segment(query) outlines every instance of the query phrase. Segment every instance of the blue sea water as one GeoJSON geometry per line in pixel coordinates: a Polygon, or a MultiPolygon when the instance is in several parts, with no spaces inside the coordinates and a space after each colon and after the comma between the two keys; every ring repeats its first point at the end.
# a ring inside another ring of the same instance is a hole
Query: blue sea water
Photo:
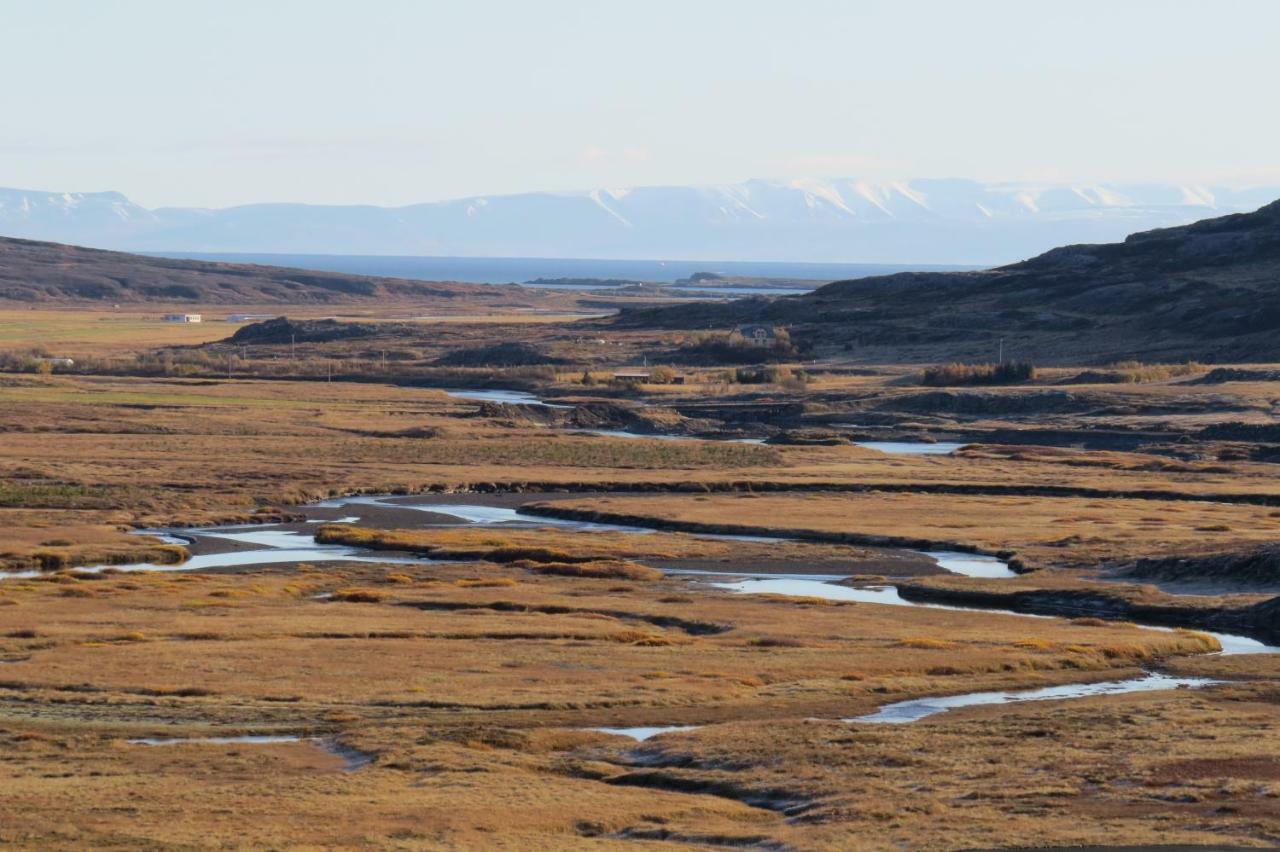
{"type": "Polygon", "coordinates": [[[732,276],[794,278],[823,282],[918,270],[940,271],[970,267],[849,263],[585,259],[579,258],[508,258],[226,253],[150,252],[157,256],[293,267],[333,272],[423,280],[497,284],[530,282],[536,279],[587,278],[659,282],[674,282],[700,272],[712,272],[732,276]]]}

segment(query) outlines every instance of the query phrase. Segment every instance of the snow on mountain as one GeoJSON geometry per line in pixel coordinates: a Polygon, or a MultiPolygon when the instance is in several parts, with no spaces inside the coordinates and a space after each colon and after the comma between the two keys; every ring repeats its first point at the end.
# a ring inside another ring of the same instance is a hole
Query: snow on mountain
{"type": "Polygon", "coordinates": [[[1280,196],[1280,187],[1244,189],[1166,184],[1098,185],[1040,185],[948,179],[876,181],[848,179],[749,180],[739,184],[698,187],[671,186],[487,196],[398,207],[255,204],[223,209],[143,208],[118,193],[61,193],[0,189],[0,235],[138,251],[229,252],[832,261],[903,263],[1001,263],[1017,260],[1066,243],[1116,241],[1135,231],[1182,224],[1210,216],[1250,211],[1280,196]]]}

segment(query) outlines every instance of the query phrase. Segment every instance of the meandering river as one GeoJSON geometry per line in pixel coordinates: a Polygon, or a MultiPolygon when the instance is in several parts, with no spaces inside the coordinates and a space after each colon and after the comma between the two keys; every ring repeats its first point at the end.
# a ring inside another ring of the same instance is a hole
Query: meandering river
{"type": "MultiPolygon", "coordinates": [[[[428,563],[432,560],[367,551],[347,546],[317,543],[312,535],[277,524],[150,531],[167,541],[188,543],[201,538],[218,539],[250,545],[252,549],[196,555],[178,566],[141,563],[112,566],[89,566],[81,570],[181,571],[296,562],[428,563]]],[[[1123,680],[1062,685],[1031,690],[978,692],[961,695],[929,697],[886,705],[874,713],[846,720],[859,723],[906,723],[961,707],[1181,688],[1197,688],[1217,682],[1206,678],[1177,678],[1151,672],[1142,677],[1123,680]]],[[[667,572],[732,593],[781,595],[953,611],[973,609],[902,599],[895,585],[852,586],[834,582],[831,576],[796,573],[734,573],[674,570],[667,572]]],[[[459,503],[437,499],[358,496],[333,499],[316,504],[314,508],[359,510],[361,506],[395,507],[455,518],[460,526],[479,525],[653,534],[658,530],[649,527],[566,520],[522,514],[515,508],[483,502],[459,503]]],[[[1003,561],[991,556],[945,551],[924,552],[945,570],[971,577],[996,578],[1017,576],[1003,561]]],[[[1222,645],[1222,654],[1275,653],[1280,649],[1247,637],[1210,632],[1222,645]]],[[[689,730],[696,726],[652,726],[640,728],[605,728],[595,729],[641,740],[671,731],[689,730]]],[[[983,610],[1021,618],[1050,618],[1000,609],[983,610]]],[[[751,536],[752,541],[785,541],[782,537],[751,536]]],[[[358,522],[358,514],[341,518],[335,522],[358,522]]],[[[733,540],[735,536],[708,536],[733,540]]],[[[1169,629],[1150,625],[1140,625],[1152,629],[1169,629]]]]}

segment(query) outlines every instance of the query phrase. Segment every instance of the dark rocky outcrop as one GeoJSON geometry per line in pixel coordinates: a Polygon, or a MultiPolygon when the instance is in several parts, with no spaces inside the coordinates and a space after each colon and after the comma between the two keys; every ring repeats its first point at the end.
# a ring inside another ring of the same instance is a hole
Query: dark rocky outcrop
{"type": "Polygon", "coordinates": [[[1280,201],[1256,211],[1132,235],[1121,243],[1065,246],[1017,264],[980,272],[917,272],[836,282],[803,296],[628,310],[615,320],[617,326],[703,330],[759,322],[788,327],[800,345],[854,352],[887,361],[992,360],[1003,340],[1004,353],[1040,364],[1097,364],[1138,357],[1149,361],[1264,362],[1280,360],[1280,201]]]}
{"type": "Polygon", "coordinates": [[[295,343],[317,343],[368,338],[398,333],[412,334],[421,332],[406,324],[344,322],[330,319],[314,320],[290,320],[284,316],[240,327],[228,340],[234,344],[274,345],[295,343]]]}

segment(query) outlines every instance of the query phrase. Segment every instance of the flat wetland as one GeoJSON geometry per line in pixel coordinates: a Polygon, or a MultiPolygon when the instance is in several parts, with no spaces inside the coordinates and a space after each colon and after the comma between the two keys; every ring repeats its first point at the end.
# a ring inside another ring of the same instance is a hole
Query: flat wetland
{"type": "Polygon", "coordinates": [[[550,335],[572,366],[526,370],[385,367],[331,382],[314,364],[358,357],[340,341],[302,370],[277,347],[234,364],[231,376],[150,359],[155,348],[218,341],[229,329],[158,327],[147,315],[0,311],[0,346],[54,342],[94,366],[78,372],[0,372],[0,842],[19,848],[576,848],[977,849],[1102,845],[1272,848],[1280,842],[1280,654],[1268,652],[1277,618],[1280,487],[1266,430],[1280,386],[1269,382],[1197,383],[1198,374],[1131,383],[1073,383],[1077,370],[1052,370],[1028,387],[921,389],[906,365],[812,366],[809,382],[726,384],[721,371],[690,367],[685,384],[635,387],[582,381],[655,345],[636,332],[585,331],[559,314],[537,322],[463,316],[442,333],[452,347],[502,334],[550,335]],[[1153,674],[1186,679],[1188,687],[961,707],[900,725],[854,721],[900,701],[1138,680],[1153,674]],[[521,390],[562,407],[498,404],[448,394],[462,387],[521,390]],[[857,445],[875,440],[958,443],[952,453],[896,454],[857,445]],[[935,552],[961,552],[1002,569],[982,578],[949,571],[935,552]],[[640,741],[596,729],[681,728],[640,741]],[[813,594],[786,593],[750,583],[790,578],[813,594]]]}

